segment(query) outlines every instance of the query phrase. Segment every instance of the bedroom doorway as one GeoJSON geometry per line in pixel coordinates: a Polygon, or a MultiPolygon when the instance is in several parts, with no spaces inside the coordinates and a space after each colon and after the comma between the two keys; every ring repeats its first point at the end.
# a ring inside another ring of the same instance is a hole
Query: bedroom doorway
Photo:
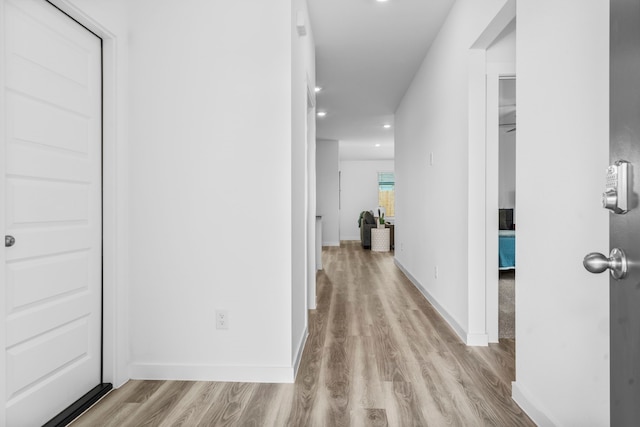
{"type": "MultiPolygon", "coordinates": [[[[506,11],[502,24],[498,27],[490,27],[493,38],[486,50],[484,75],[485,91],[479,95],[485,120],[484,135],[477,143],[484,151],[484,173],[484,228],[482,229],[484,241],[484,285],[485,305],[484,310],[487,339],[489,343],[497,343],[505,334],[500,334],[500,276],[510,276],[500,270],[500,244],[509,240],[513,249],[515,242],[515,145],[506,146],[505,141],[514,141],[517,133],[516,124],[516,68],[515,70],[517,28],[515,14],[515,5],[511,4],[512,9],[506,11]],[[511,153],[503,149],[511,147],[511,153]],[[501,141],[504,146],[501,154],[501,141]]],[[[509,317],[515,318],[514,309],[509,309],[509,317]]],[[[513,291],[507,297],[513,306],[513,291]]],[[[515,267],[506,263],[502,267],[515,267]]],[[[510,262],[513,263],[514,253],[510,262]]]]}
{"type": "Polygon", "coordinates": [[[499,98],[498,177],[498,208],[499,269],[498,292],[498,339],[515,339],[515,290],[516,286],[515,253],[516,207],[516,139],[517,134],[516,119],[516,81],[515,76],[500,76],[499,81],[499,98]]]}

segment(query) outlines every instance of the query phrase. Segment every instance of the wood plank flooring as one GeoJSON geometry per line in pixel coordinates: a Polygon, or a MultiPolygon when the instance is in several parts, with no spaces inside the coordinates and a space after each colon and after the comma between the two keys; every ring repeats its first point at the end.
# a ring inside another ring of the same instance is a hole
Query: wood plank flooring
{"type": "Polygon", "coordinates": [[[75,422],[73,426],[355,426],[536,426],[510,398],[511,384],[515,376],[515,346],[513,340],[503,340],[486,348],[466,347],[434,309],[395,266],[392,253],[377,253],[362,249],[359,242],[343,242],[341,247],[325,248],[323,252],[324,270],[318,274],[318,308],[310,312],[309,335],[295,384],[269,384],[169,381],[132,381],[112,392],[75,422]]]}

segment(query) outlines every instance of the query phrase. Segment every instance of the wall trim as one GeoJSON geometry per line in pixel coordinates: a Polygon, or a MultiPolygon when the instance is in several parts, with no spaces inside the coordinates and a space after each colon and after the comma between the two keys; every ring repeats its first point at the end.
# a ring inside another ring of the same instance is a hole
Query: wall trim
{"type": "Polygon", "coordinates": [[[293,383],[295,379],[293,366],[286,367],[276,366],[227,365],[187,364],[132,363],[131,368],[131,378],[139,380],[171,380],[194,381],[241,382],[270,383],[293,383]]]}
{"type": "Polygon", "coordinates": [[[514,381],[512,384],[512,398],[518,405],[539,427],[555,427],[560,425],[559,423],[553,420],[540,409],[540,405],[534,403],[530,397],[530,394],[526,392],[523,388],[519,386],[518,382],[514,381]]]}
{"type": "Polygon", "coordinates": [[[326,242],[323,242],[322,244],[323,248],[324,246],[331,247],[338,247],[340,246],[340,242],[338,241],[330,241],[326,242]]]}
{"type": "Polygon", "coordinates": [[[308,326],[306,326],[301,339],[298,345],[293,362],[293,372],[294,380],[297,375],[300,364],[309,334],[308,331],[308,326]]]}
{"type": "Polygon", "coordinates": [[[461,326],[438,302],[422,285],[401,263],[397,258],[394,259],[395,264],[404,274],[444,319],[464,343],[468,345],[467,340],[469,335],[461,326]]]}

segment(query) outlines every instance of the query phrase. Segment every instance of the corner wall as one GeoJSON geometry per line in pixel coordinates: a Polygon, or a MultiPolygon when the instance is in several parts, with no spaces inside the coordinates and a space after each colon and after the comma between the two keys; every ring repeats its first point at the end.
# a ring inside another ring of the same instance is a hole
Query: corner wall
{"type": "Polygon", "coordinates": [[[609,2],[605,0],[519,0],[518,5],[517,66],[518,138],[516,183],[518,211],[517,235],[516,330],[516,381],[513,385],[514,399],[542,426],[609,426],[609,291],[608,274],[592,275],[582,267],[582,258],[591,251],[608,252],[608,212],[601,208],[600,199],[608,162],[609,120],[609,2]]]}

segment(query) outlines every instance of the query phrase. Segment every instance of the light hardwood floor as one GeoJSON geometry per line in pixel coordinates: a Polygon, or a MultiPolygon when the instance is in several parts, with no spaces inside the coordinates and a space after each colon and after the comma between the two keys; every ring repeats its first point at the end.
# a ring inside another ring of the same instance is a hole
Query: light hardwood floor
{"type": "Polygon", "coordinates": [[[343,242],[341,247],[324,248],[323,254],[324,270],[318,274],[318,308],[310,313],[309,336],[295,384],[267,384],[171,381],[132,381],[112,392],[75,422],[73,426],[385,426],[531,426],[535,425],[510,398],[512,381],[515,375],[515,348],[513,340],[503,340],[486,348],[466,347],[434,309],[395,266],[392,253],[375,253],[361,248],[358,242],[343,242]]]}

